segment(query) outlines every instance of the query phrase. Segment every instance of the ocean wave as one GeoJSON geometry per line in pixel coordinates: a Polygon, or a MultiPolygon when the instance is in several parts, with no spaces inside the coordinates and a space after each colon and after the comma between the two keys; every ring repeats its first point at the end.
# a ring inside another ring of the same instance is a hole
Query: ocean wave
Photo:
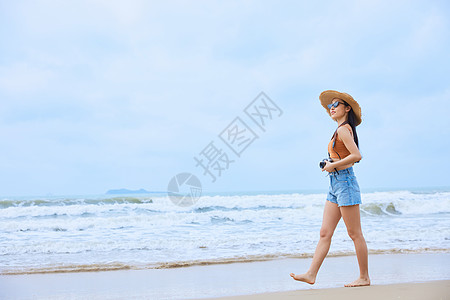
{"type": "MultiPolygon", "coordinates": [[[[119,197],[103,199],[98,199],[91,203],[87,200],[72,200],[62,201],[63,205],[42,205],[34,206],[29,203],[25,205],[17,205],[21,200],[15,204],[0,210],[0,226],[4,232],[25,231],[51,231],[58,230],[77,231],[95,228],[107,229],[128,226],[136,226],[140,228],[182,226],[188,224],[206,225],[213,224],[239,224],[252,222],[256,224],[269,222],[282,223],[297,223],[299,219],[305,221],[320,221],[323,215],[324,195],[293,195],[210,197],[189,209],[174,207],[167,198],[157,198],[153,199],[145,198],[119,197]]],[[[362,194],[361,216],[369,218],[381,216],[391,218],[396,218],[413,215],[434,215],[450,213],[450,193],[420,194],[413,194],[409,192],[384,192],[362,194]]]]}
{"type": "Polygon", "coordinates": [[[381,192],[362,194],[362,201],[361,210],[368,215],[387,215],[391,216],[406,215],[422,215],[431,214],[450,213],[450,192],[422,193],[414,193],[407,191],[397,191],[395,192],[381,192]]]}
{"type": "MultiPolygon", "coordinates": [[[[235,211],[238,213],[248,210],[258,211],[273,210],[294,210],[297,214],[312,215],[317,215],[321,216],[323,212],[323,206],[326,200],[326,194],[295,194],[263,195],[212,196],[214,197],[207,196],[200,199],[191,210],[196,213],[203,213],[212,211],[221,212],[235,211]]],[[[377,216],[382,215],[395,217],[401,215],[450,213],[450,192],[432,192],[422,193],[406,191],[393,191],[389,192],[380,192],[362,193],[362,203],[361,208],[363,215],[372,216],[377,216]]]]}
{"type": "Polygon", "coordinates": [[[94,199],[76,198],[54,199],[6,199],[0,200],[0,208],[19,207],[44,206],[58,206],[81,205],[97,205],[120,204],[141,204],[152,203],[153,199],[146,197],[113,197],[109,198],[102,198],[94,199]]]}
{"type": "MultiPolygon", "coordinates": [[[[141,206],[151,204],[151,209],[156,212],[184,212],[201,214],[213,211],[218,212],[240,212],[246,210],[258,211],[271,210],[294,209],[303,210],[308,213],[322,213],[327,194],[302,194],[294,193],[290,194],[266,195],[267,194],[254,195],[212,196],[203,196],[192,207],[179,207],[173,204],[168,197],[109,197],[87,198],[41,199],[0,199],[0,209],[17,208],[44,207],[91,206],[120,205],[124,206],[131,205],[141,206]]],[[[367,214],[381,215],[379,214],[394,215],[416,213],[424,214],[429,213],[450,213],[450,192],[421,193],[406,191],[393,191],[391,192],[382,192],[362,193],[362,207],[367,214]]]]}
{"type": "Polygon", "coordinates": [[[381,215],[391,215],[389,216],[401,215],[402,213],[396,209],[395,204],[391,202],[387,203],[370,203],[361,205],[360,210],[361,208],[362,215],[368,215],[372,216],[381,215]]]}

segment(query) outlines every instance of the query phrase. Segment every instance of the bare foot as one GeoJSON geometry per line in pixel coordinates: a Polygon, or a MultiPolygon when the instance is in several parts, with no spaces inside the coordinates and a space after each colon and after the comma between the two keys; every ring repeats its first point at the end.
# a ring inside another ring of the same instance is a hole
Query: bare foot
{"type": "Polygon", "coordinates": [[[315,277],[307,273],[299,275],[295,275],[294,273],[290,273],[290,276],[294,279],[298,281],[307,282],[305,283],[311,284],[311,285],[315,283],[315,277]]]}
{"type": "Polygon", "coordinates": [[[365,286],[369,286],[370,284],[370,279],[368,277],[366,278],[361,277],[351,283],[345,285],[345,287],[352,287],[365,286]]]}

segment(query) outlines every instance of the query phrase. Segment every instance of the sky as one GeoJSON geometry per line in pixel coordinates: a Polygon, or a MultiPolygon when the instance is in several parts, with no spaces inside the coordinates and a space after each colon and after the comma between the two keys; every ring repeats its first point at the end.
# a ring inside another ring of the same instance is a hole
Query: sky
{"type": "Polygon", "coordinates": [[[110,189],[124,188],[166,192],[170,179],[181,172],[191,173],[199,179],[204,192],[326,190],[330,181],[318,167],[319,161],[327,157],[327,144],[337,126],[320,104],[318,96],[323,90],[333,89],[351,94],[361,105],[363,122],[357,128],[362,161],[353,167],[361,189],[448,187],[450,124],[448,105],[450,101],[450,5],[445,1],[251,1],[116,1],[112,0],[72,1],[0,1],[0,157],[0,196],[101,194],[110,189]],[[218,136],[238,117],[259,136],[237,157],[218,136]],[[195,161],[211,142],[233,162],[213,181],[195,161]],[[262,91],[281,111],[268,120],[264,132],[243,111],[262,91]]]}

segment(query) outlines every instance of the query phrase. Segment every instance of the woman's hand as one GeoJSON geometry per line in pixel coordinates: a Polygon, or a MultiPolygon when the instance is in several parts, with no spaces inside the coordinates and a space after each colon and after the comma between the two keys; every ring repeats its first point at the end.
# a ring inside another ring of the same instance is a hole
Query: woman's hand
{"type": "Polygon", "coordinates": [[[325,165],[323,169],[322,168],[322,172],[325,171],[329,172],[333,172],[335,168],[332,162],[326,161],[325,160],[325,165]]]}

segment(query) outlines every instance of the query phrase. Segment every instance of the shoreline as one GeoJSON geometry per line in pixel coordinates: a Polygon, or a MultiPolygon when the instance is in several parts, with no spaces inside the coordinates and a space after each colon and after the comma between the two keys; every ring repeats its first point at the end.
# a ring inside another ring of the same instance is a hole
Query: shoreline
{"type": "MultiPolygon", "coordinates": [[[[207,265],[165,269],[129,270],[94,272],[36,274],[22,275],[0,275],[0,299],[157,299],[212,299],[222,297],[262,297],[260,295],[297,292],[317,293],[326,289],[343,287],[343,285],[356,279],[359,273],[356,256],[326,257],[313,286],[294,280],[288,275],[292,272],[297,273],[307,270],[312,258],[289,258],[254,262],[207,265]]],[[[447,283],[450,279],[450,271],[447,267],[450,261],[450,253],[416,253],[414,254],[387,254],[369,255],[369,272],[371,279],[371,287],[345,288],[345,290],[369,288],[391,284],[417,283],[435,281],[445,281],[443,288],[450,294],[447,283]]],[[[279,299],[275,298],[254,298],[257,299],[279,299]]]]}
{"type": "MultiPolygon", "coordinates": [[[[229,258],[209,259],[178,261],[159,263],[154,263],[146,265],[135,265],[118,262],[87,264],[67,264],[55,266],[42,266],[38,268],[33,268],[23,269],[19,268],[2,270],[0,276],[51,274],[74,273],[115,271],[136,270],[168,269],[187,268],[197,266],[206,266],[228,264],[261,262],[288,259],[312,259],[314,253],[301,253],[301,254],[265,255],[251,255],[229,258]]],[[[377,255],[404,254],[429,254],[450,253],[450,249],[438,248],[426,248],[424,249],[405,250],[401,249],[369,250],[369,256],[377,255]]],[[[338,257],[355,256],[354,250],[350,251],[334,251],[327,254],[327,258],[338,257]]]]}

